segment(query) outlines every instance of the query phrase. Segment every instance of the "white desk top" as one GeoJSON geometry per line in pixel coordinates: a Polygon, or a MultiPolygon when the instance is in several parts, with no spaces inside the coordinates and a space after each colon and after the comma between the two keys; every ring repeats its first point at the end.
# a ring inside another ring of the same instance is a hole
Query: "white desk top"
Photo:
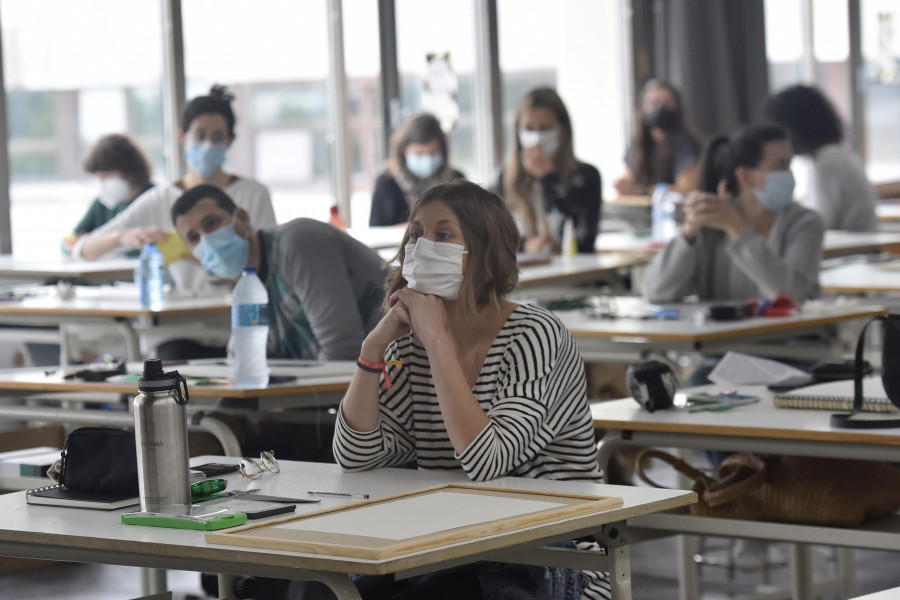
{"type": "MultiPolygon", "coordinates": [[[[604,339],[617,338],[696,345],[721,341],[731,341],[742,338],[766,336],[779,337],[802,330],[819,328],[824,325],[850,320],[868,318],[885,312],[884,307],[851,304],[819,305],[815,309],[807,308],[800,314],[786,317],[755,317],[732,321],[697,320],[696,314],[705,311],[707,305],[702,304],[690,305],[674,305],[682,311],[682,318],[671,320],[622,318],[614,319],[597,319],[586,316],[582,311],[566,311],[557,313],[574,337],[584,339],[600,338],[604,339]]],[[[621,310],[629,310],[629,305],[639,305],[643,302],[639,298],[620,297],[615,299],[621,310]]]]}
{"type": "Polygon", "coordinates": [[[375,250],[398,248],[406,231],[406,225],[397,225],[399,226],[379,227],[351,227],[346,230],[348,234],[375,250]]]}
{"type": "Polygon", "coordinates": [[[540,285],[567,283],[601,277],[625,269],[646,264],[648,259],[640,255],[608,254],[580,254],[573,257],[566,258],[554,256],[549,264],[541,264],[521,267],[518,288],[540,285]]]}
{"type": "MultiPolygon", "coordinates": [[[[823,256],[830,257],[881,251],[889,251],[896,252],[900,251],[900,233],[889,232],[863,233],[830,230],[826,231],[823,246],[823,256]]],[[[598,235],[595,247],[598,252],[628,252],[653,256],[666,244],[653,240],[648,236],[639,236],[629,232],[604,232],[598,235]]]]}
{"type": "MultiPolygon", "coordinates": [[[[473,561],[524,544],[539,544],[545,540],[595,531],[604,524],[689,504],[695,496],[690,492],[543,480],[502,478],[483,485],[521,489],[555,491],[621,497],[625,503],[621,508],[473,540],[380,561],[216,545],[205,542],[203,531],[195,531],[122,525],[119,520],[120,511],[98,511],[26,505],[24,491],[0,496],[0,514],[6,515],[0,524],[0,552],[7,555],[191,570],[215,570],[228,573],[289,577],[292,570],[311,569],[335,573],[381,574],[432,565],[438,566],[449,560],[462,558],[473,561]]],[[[267,474],[253,481],[242,479],[238,474],[228,474],[229,489],[261,489],[262,494],[307,498],[307,490],[367,493],[376,498],[444,483],[469,481],[462,472],[447,472],[386,469],[351,474],[343,473],[335,464],[282,462],[280,474],[267,474]]],[[[344,498],[323,497],[320,504],[297,505],[298,514],[358,501],[344,498]]],[[[192,464],[234,461],[218,455],[192,458],[192,464]]]]}
{"type": "Polygon", "coordinates": [[[51,261],[37,261],[11,255],[0,255],[0,278],[15,279],[37,282],[41,282],[50,279],[108,281],[120,279],[125,280],[132,280],[134,271],[137,266],[137,259],[117,259],[97,261],[82,261],[62,258],[51,261]]]}
{"type": "Polygon", "coordinates": [[[890,294],[900,292],[900,261],[870,263],[856,262],[820,270],[819,280],[823,292],[854,294],[890,294]]]}
{"type": "Polygon", "coordinates": [[[151,311],[140,306],[138,289],[133,283],[113,286],[74,286],[74,298],[68,299],[61,298],[55,286],[43,286],[25,289],[27,295],[18,299],[0,301],[0,314],[17,315],[95,316],[112,317],[134,317],[164,315],[181,315],[197,313],[208,314],[227,314],[230,310],[230,295],[225,292],[215,292],[209,295],[194,296],[175,290],[166,295],[163,308],[159,311],[151,311]]]}
{"type": "MultiPolygon", "coordinates": [[[[791,440],[871,444],[889,446],[900,446],[900,429],[853,430],[833,428],[830,424],[831,411],[777,408],[772,401],[774,394],[763,386],[741,386],[739,392],[761,397],[760,402],[736,407],[726,412],[691,412],[681,409],[661,410],[651,413],[641,408],[636,401],[630,398],[606,402],[595,402],[590,405],[595,427],[599,429],[662,432],[692,435],[720,435],[734,437],[749,437],[791,440]]],[[[733,386],[705,386],[694,389],[708,391],[733,389],[733,386]]]]}

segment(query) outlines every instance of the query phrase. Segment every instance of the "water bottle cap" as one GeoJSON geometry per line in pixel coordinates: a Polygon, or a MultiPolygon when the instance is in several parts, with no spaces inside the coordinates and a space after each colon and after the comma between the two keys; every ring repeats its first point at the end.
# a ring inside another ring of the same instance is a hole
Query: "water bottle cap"
{"type": "Polygon", "coordinates": [[[144,362],[144,367],[143,372],[138,381],[138,390],[142,392],[149,392],[175,390],[179,389],[180,384],[184,384],[184,393],[179,392],[178,402],[183,404],[187,402],[187,394],[186,383],[178,371],[163,372],[162,361],[158,359],[149,359],[144,362]]]}
{"type": "Polygon", "coordinates": [[[258,270],[254,267],[244,267],[243,272],[243,273],[247,274],[249,273],[256,274],[258,270]]]}

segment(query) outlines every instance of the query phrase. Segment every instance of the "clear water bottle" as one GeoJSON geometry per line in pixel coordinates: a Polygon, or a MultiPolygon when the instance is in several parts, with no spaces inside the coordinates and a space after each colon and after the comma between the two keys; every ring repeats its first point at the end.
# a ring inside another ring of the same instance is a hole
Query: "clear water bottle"
{"type": "Polygon", "coordinates": [[[657,183],[651,198],[652,224],[652,236],[654,240],[663,241],[667,241],[674,237],[677,233],[675,193],[670,192],[668,183],[657,183]]]}
{"type": "Polygon", "coordinates": [[[265,287],[257,275],[255,268],[248,267],[243,270],[242,276],[235,287],[232,296],[232,336],[233,358],[233,380],[235,387],[264,388],[268,383],[268,370],[266,358],[266,350],[268,334],[268,295],[265,287]]]}
{"type": "Polygon", "coordinates": [[[136,273],[136,277],[140,292],[140,300],[142,308],[157,311],[163,309],[164,297],[164,259],[156,244],[150,243],[145,245],[139,256],[139,263],[136,273]]]}
{"type": "Polygon", "coordinates": [[[186,410],[185,406],[189,400],[187,385],[184,378],[176,371],[164,373],[160,359],[145,360],[143,372],[138,382],[138,393],[133,402],[141,510],[145,512],[170,512],[180,514],[189,514],[191,506],[186,410]]]}

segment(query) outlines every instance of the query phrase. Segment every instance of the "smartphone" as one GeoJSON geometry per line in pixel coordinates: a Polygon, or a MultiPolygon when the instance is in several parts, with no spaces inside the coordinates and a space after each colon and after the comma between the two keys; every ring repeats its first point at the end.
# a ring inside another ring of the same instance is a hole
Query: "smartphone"
{"type": "Polygon", "coordinates": [[[191,469],[202,472],[207,478],[216,477],[237,471],[240,466],[233,464],[208,463],[200,466],[191,467],[191,469]]]}

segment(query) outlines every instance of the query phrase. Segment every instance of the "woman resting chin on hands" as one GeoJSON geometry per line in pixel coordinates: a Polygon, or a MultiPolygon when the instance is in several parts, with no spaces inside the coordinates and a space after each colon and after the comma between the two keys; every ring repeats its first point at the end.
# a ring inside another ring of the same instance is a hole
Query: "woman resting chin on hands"
{"type": "MultiPolygon", "coordinates": [[[[357,372],[340,406],[333,447],[336,461],[347,472],[416,462],[420,469],[462,469],[474,481],[510,476],[599,482],[582,359],[568,331],[553,313],[533,305],[517,305],[503,298],[515,287],[519,275],[515,259],[520,239],[515,222],[498,196],[464,180],[436,185],[422,194],[411,210],[409,226],[396,260],[403,266],[387,281],[388,313],[363,342],[357,372]]],[[[378,586],[380,597],[391,598],[384,586],[427,586],[429,594],[437,588],[444,594],[432,597],[483,597],[502,586],[523,586],[524,597],[549,598],[554,586],[571,584],[571,598],[579,598],[583,589],[602,589],[605,573],[513,566],[498,569],[477,564],[452,573],[440,572],[400,582],[358,582],[365,599],[370,585],[378,586]]]]}

